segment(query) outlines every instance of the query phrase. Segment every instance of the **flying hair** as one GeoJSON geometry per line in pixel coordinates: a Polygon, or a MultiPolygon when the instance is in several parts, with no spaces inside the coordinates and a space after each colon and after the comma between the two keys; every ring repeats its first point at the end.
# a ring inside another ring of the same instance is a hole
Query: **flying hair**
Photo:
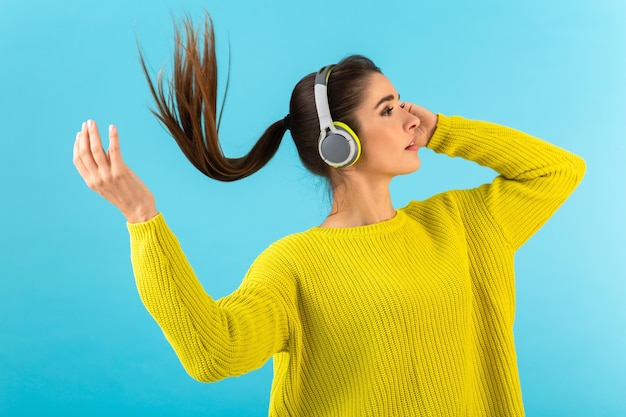
{"type": "Polygon", "coordinates": [[[264,133],[246,156],[235,158],[225,156],[220,145],[218,131],[228,86],[227,82],[219,118],[217,118],[217,95],[218,75],[213,24],[210,15],[206,12],[202,33],[195,28],[189,15],[182,20],[182,27],[175,26],[174,53],[172,75],[169,83],[165,82],[163,68],[159,72],[155,83],[150,75],[143,54],[139,51],[141,65],[156,105],[152,112],[170,133],[186,157],[200,172],[213,179],[227,182],[242,179],[254,173],[264,166],[275,154],[286,131],[285,124],[280,120],[272,124],[264,133]]]}

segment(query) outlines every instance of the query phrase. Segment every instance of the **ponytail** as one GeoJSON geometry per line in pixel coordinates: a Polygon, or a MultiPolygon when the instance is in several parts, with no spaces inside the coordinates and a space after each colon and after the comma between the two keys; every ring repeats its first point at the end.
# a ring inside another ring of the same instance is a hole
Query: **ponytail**
{"type": "MultiPolygon", "coordinates": [[[[247,155],[237,158],[229,158],[224,155],[218,139],[219,123],[223,109],[223,102],[220,111],[220,117],[216,124],[217,80],[217,64],[214,45],[214,32],[211,19],[207,12],[204,27],[204,33],[201,41],[195,30],[190,17],[183,20],[185,39],[184,44],[179,27],[175,31],[175,46],[172,78],[166,93],[164,86],[163,69],[159,72],[156,85],[149,74],[143,56],[140,51],[140,61],[152,95],[156,103],[156,110],[151,111],[170,133],[188,160],[201,172],[212,179],[228,182],[245,178],[262,168],[275,154],[287,129],[286,123],[282,120],[273,123],[264,133],[247,155]],[[201,50],[197,44],[202,41],[201,50]]],[[[227,80],[225,98],[228,88],[227,80]]]]}

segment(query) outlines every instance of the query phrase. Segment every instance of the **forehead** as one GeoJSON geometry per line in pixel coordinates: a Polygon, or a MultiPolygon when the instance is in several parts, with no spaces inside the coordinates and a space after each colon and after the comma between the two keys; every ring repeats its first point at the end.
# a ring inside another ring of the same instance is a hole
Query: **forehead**
{"type": "Polygon", "coordinates": [[[378,73],[373,73],[371,77],[369,77],[363,100],[363,105],[371,108],[375,108],[382,98],[392,95],[394,99],[398,99],[398,93],[390,80],[385,75],[378,73]]]}

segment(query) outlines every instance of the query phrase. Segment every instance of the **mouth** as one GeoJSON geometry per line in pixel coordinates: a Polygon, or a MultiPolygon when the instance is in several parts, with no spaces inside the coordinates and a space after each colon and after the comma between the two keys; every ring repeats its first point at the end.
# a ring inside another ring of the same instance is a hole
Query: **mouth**
{"type": "Polygon", "coordinates": [[[410,143],[406,148],[405,146],[405,150],[410,151],[417,151],[419,148],[416,143],[416,139],[415,139],[410,142],[410,143]]]}

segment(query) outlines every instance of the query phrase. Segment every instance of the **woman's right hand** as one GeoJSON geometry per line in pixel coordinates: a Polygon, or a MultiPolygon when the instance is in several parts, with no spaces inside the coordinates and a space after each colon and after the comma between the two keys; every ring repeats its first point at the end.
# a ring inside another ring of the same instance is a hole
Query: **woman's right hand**
{"type": "Polygon", "coordinates": [[[81,130],[77,133],[73,151],[73,163],[89,188],[95,191],[117,207],[126,218],[129,223],[136,223],[148,221],[158,214],[153,195],[139,178],[124,162],[121,155],[118,134],[116,127],[111,125],[109,129],[109,150],[105,153],[100,137],[97,126],[93,119],[83,124],[81,130]]]}

